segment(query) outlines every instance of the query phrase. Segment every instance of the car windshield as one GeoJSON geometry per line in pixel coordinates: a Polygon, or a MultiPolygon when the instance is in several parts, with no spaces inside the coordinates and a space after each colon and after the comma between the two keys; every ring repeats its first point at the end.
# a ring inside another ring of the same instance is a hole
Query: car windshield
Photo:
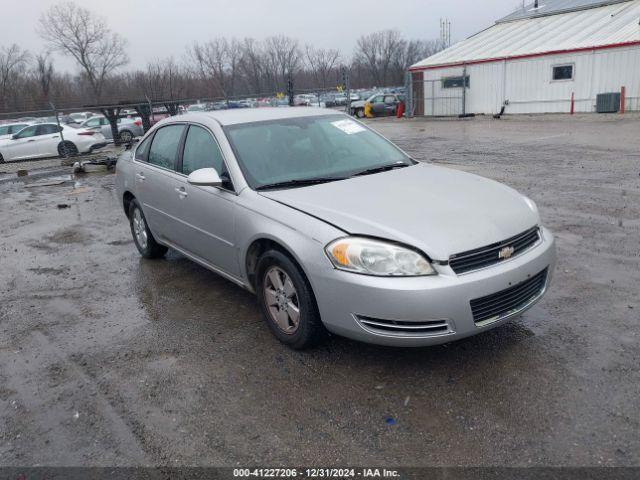
{"type": "Polygon", "coordinates": [[[280,184],[319,180],[338,180],[380,168],[413,165],[414,161],[388,141],[368,128],[344,115],[323,115],[258,122],[226,126],[225,131],[248,183],[254,190],[280,184]]]}

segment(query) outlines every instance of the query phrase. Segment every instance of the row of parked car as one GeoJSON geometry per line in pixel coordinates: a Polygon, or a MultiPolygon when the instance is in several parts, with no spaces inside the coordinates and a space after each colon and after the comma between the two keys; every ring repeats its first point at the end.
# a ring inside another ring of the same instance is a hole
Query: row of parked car
{"type": "MultiPolygon", "coordinates": [[[[114,140],[110,124],[106,117],[88,112],[80,112],[56,117],[24,118],[0,125],[0,164],[6,161],[48,157],[59,155],[67,156],[79,153],[90,153],[105,146],[114,140]]],[[[144,131],[141,119],[134,117],[123,117],[118,120],[118,137],[121,142],[129,142],[134,138],[144,135],[144,131]]]]}
{"type": "MultiPolygon", "coordinates": [[[[367,90],[366,89],[352,90],[349,97],[352,115],[364,117],[364,105],[368,102],[372,104],[372,113],[376,116],[380,115],[395,114],[398,104],[404,101],[405,87],[367,90]]],[[[179,111],[188,113],[229,109],[244,108],[273,107],[289,107],[289,98],[266,97],[264,98],[248,98],[240,100],[232,100],[213,102],[202,102],[190,105],[179,111]]],[[[326,92],[322,93],[306,93],[295,95],[293,102],[293,106],[308,106],[324,108],[331,108],[347,106],[348,100],[347,94],[342,92],[326,92]]]]}
{"type": "MultiPolygon", "coordinates": [[[[0,164],[4,161],[46,157],[58,155],[65,156],[80,153],[89,153],[104,146],[113,141],[112,127],[106,117],[92,112],[75,112],[67,115],[39,118],[24,118],[0,125],[0,164]]],[[[361,118],[365,117],[365,107],[368,102],[371,106],[371,112],[374,116],[395,115],[399,104],[405,101],[403,88],[378,90],[355,90],[350,93],[350,114],[361,118]]],[[[267,97],[213,102],[203,102],[180,107],[180,113],[242,108],[273,107],[289,107],[288,98],[267,97]]],[[[299,94],[294,97],[294,105],[327,108],[346,106],[347,102],[347,93],[318,93],[299,94]]],[[[135,138],[144,135],[143,123],[134,110],[123,110],[123,117],[118,119],[118,140],[127,144],[135,138]]],[[[166,112],[157,111],[152,116],[152,124],[167,116],[166,112]]]]}

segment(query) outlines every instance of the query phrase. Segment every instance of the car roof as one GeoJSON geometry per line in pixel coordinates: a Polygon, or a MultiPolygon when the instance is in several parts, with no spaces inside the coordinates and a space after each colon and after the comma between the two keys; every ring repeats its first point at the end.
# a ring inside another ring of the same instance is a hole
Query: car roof
{"type": "Polygon", "coordinates": [[[275,108],[265,107],[263,108],[235,109],[205,112],[190,113],[171,118],[177,120],[202,120],[205,118],[212,119],[224,126],[264,121],[315,116],[337,115],[343,113],[336,110],[310,107],[275,108]]]}

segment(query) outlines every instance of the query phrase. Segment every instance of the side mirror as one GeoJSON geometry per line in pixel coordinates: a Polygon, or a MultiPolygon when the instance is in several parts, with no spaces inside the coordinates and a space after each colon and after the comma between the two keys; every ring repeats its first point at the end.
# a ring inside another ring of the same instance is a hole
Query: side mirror
{"type": "Polygon", "coordinates": [[[200,186],[205,186],[218,187],[222,186],[222,181],[217,171],[213,168],[203,168],[193,172],[189,175],[187,180],[189,184],[200,186]]]}
{"type": "Polygon", "coordinates": [[[18,138],[18,134],[14,134],[11,136],[11,140],[17,140],[18,138]]]}

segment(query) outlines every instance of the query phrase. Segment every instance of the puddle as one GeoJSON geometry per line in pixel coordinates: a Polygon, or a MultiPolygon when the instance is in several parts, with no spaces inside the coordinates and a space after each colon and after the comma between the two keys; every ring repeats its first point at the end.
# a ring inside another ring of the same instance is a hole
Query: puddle
{"type": "Polygon", "coordinates": [[[70,182],[74,181],[74,175],[61,175],[59,176],[55,176],[44,179],[36,179],[32,181],[25,181],[24,188],[32,188],[54,186],[63,185],[70,182]]]}

